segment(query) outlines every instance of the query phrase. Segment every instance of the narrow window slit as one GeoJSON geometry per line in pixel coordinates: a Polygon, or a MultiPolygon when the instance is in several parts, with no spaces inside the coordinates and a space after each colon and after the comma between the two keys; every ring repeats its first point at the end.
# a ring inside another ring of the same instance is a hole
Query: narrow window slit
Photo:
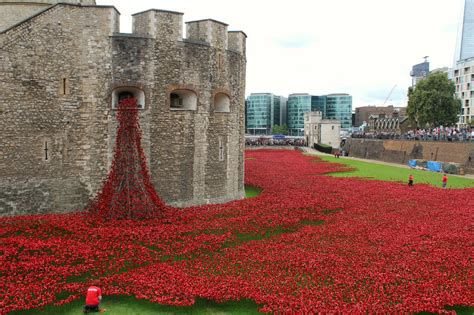
{"type": "Polygon", "coordinates": [[[47,161],[48,161],[49,157],[48,156],[48,151],[49,151],[48,147],[48,143],[46,140],[44,143],[44,160],[47,161]]]}

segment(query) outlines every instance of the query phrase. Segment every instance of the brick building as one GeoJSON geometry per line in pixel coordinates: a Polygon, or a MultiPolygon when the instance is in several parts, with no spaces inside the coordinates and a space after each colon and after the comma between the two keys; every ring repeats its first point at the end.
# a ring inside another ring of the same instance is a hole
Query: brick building
{"type": "Polygon", "coordinates": [[[369,123],[369,117],[372,115],[376,115],[381,118],[393,118],[402,117],[406,116],[406,107],[382,106],[378,107],[374,106],[365,106],[363,107],[359,107],[355,109],[355,122],[354,127],[360,127],[364,122],[369,123]]]}

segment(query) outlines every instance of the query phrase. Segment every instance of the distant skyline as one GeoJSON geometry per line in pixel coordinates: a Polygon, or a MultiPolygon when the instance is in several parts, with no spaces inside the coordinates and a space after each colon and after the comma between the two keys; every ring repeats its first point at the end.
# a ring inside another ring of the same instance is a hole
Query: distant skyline
{"type": "Polygon", "coordinates": [[[317,95],[336,93],[347,93],[353,95],[353,108],[370,105],[382,106],[393,87],[393,92],[385,105],[407,106],[407,90],[411,83],[410,71],[413,65],[422,62],[424,56],[429,56],[430,68],[452,67],[455,53],[457,34],[464,0],[399,0],[395,1],[381,0],[341,0],[325,1],[317,0],[271,1],[267,0],[253,1],[249,0],[229,1],[201,0],[168,0],[154,1],[144,0],[133,2],[126,0],[97,0],[98,5],[114,5],[121,12],[121,32],[131,32],[131,14],[152,8],[184,12],[184,21],[212,18],[229,24],[228,30],[243,30],[247,35],[247,77],[246,94],[266,92],[284,96],[294,93],[306,93],[317,95]]]}

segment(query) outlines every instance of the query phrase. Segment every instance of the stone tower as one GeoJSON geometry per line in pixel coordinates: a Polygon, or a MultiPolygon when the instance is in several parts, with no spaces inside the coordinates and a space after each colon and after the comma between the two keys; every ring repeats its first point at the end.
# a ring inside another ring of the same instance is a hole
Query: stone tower
{"type": "Polygon", "coordinates": [[[152,9],[133,15],[133,33],[119,34],[119,12],[112,6],[97,6],[94,1],[0,1],[0,15],[2,23],[0,36],[0,113],[0,215],[66,212],[83,208],[97,192],[107,175],[112,161],[116,134],[116,106],[120,98],[130,95],[138,99],[140,106],[140,122],[143,133],[143,146],[154,185],[159,195],[166,203],[177,206],[217,203],[243,198],[244,103],[246,62],[245,53],[245,32],[228,30],[225,23],[210,19],[186,22],[187,37],[183,38],[183,13],[152,9]]]}

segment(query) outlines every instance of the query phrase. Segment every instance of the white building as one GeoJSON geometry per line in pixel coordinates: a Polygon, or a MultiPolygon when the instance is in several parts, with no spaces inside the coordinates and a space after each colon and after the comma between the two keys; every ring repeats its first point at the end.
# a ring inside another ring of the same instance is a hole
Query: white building
{"type": "Polygon", "coordinates": [[[304,113],[304,130],[305,140],[308,146],[312,147],[316,144],[323,144],[332,146],[334,148],[340,148],[340,139],[341,123],[339,120],[327,119],[322,119],[322,112],[318,111],[304,113]]]}
{"type": "Polygon", "coordinates": [[[472,59],[460,60],[452,70],[450,75],[455,84],[456,88],[456,94],[457,98],[461,100],[462,106],[458,126],[463,127],[472,122],[474,122],[474,58],[470,58],[472,59]]]}

